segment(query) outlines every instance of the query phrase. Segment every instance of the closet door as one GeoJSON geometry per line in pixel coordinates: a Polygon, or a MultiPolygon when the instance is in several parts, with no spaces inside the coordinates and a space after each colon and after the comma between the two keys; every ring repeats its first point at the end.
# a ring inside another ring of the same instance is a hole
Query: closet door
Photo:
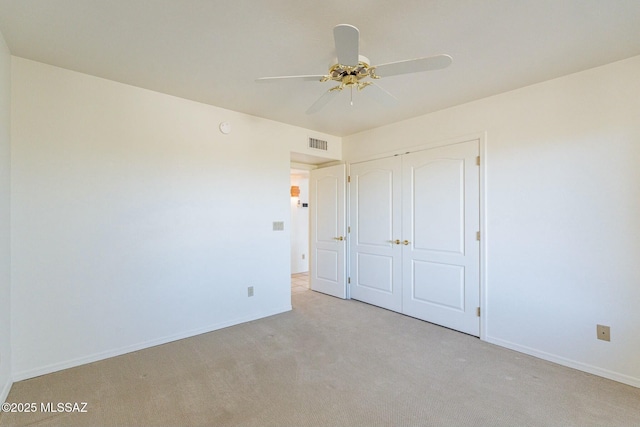
{"type": "Polygon", "coordinates": [[[350,228],[350,294],[351,298],[396,311],[401,311],[402,306],[401,225],[401,157],[393,157],[353,164],[350,169],[350,228]]]}
{"type": "Polygon", "coordinates": [[[477,314],[480,293],[479,278],[479,242],[476,234],[479,230],[479,168],[476,163],[479,150],[478,140],[413,153],[403,156],[402,224],[403,252],[403,290],[402,313],[479,337],[479,318],[477,314]]]}

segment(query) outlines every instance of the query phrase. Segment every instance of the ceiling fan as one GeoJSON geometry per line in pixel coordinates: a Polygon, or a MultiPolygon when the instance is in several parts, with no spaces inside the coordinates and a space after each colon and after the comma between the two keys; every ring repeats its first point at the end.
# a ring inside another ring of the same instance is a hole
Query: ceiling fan
{"type": "Polygon", "coordinates": [[[317,81],[324,82],[331,80],[340,83],[336,86],[331,88],[320,97],[305,113],[310,114],[316,113],[329,103],[339,92],[348,87],[351,92],[351,102],[353,106],[353,88],[361,91],[368,86],[375,99],[385,105],[389,105],[397,101],[395,97],[372,81],[385,77],[418,72],[442,69],[450,65],[452,61],[451,56],[443,54],[388,63],[372,66],[369,59],[359,54],[359,30],[354,26],[345,24],[335,26],[333,31],[337,57],[326,75],[309,75],[266,77],[258,78],[255,82],[273,82],[285,80],[317,81]]]}

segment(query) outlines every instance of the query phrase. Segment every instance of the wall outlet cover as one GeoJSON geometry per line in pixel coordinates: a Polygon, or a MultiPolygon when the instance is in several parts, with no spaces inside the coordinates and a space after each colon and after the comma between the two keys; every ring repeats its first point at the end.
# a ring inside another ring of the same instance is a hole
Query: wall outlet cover
{"type": "Polygon", "coordinates": [[[610,341],[610,328],[609,326],[601,325],[597,325],[597,337],[599,340],[610,341]]]}

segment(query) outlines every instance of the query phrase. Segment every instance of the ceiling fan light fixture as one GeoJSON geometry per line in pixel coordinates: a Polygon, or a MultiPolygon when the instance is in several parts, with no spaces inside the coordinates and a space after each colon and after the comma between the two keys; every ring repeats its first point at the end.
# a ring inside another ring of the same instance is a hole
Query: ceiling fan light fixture
{"type": "Polygon", "coordinates": [[[373,85],[373,91],[378,94],[374,98],[384,105],[393,105],[397,99],[391,94],[372,82],[364,79],[376,80],[385,77],[418,72],[436,70],[445,68],[451,64],[453,58],[444,54],[387,63],[371,66],[368,58],[359,54],[359,32],[356,27],[346,24],[341,24],[334,27],[334,38],[337,56],[329,66],[328,75],[318,75],[266,77],[257,79],[257,81],[279,81],[283,79],[293,79],[324,82],[332,80],[340,84],[331,88],[322,95],[305,113],[310,114],[316,113],[334,98],[336,94],[346,87],[351,88],[351,100],[354,85],[360,91],[369,86],[373,85]],[[381,101],[384,97],[387,101],[381,101]],[[377,72],[381,73],[380,77],[377,72]]]}

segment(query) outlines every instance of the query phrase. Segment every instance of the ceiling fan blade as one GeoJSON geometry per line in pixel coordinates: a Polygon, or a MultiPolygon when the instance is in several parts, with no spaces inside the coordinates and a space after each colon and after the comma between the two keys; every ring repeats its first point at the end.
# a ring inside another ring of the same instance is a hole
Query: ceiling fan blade
{"type": "Polygon", "coordinates": [[[375,68],[375,74],[381,77],[385,77],[403,74],[441,69],[445,68],[451,64],[452,60],[451,56],[442,54],[434,56],[413,59],[377,65],[375,68]]]}
{"type": "Polygon", "coordinates": [[[378,84],[372,83],[366,87],[362,89],[362,92],[371,99],[385,107],[392,107],[396,105],[398,101],[396,97],[378,85],[378,84]]]}
{"type": "Polygon", "coordinates": [[[291,79],[291,80],[312,81],[319,81],[327,76],[323,75],[300,75],[298,76],[287,76],[267,77],[257,78],[255,81],[259,83],[274,82],[291,79]]]}
{"type": "Polygon", "coordinates": [[[306,114],[313,114],[319,111],[338,95],[339,90],[330,90],[326,92],[307,109],[306,114]]]}
{"type": "Polygon", "coordinates": [[[354,26],[346,24],[341,24],[334,27],[334,37],[338,64],[348,66],[357,66],[359,62],[359,30],[354,26]]]}

